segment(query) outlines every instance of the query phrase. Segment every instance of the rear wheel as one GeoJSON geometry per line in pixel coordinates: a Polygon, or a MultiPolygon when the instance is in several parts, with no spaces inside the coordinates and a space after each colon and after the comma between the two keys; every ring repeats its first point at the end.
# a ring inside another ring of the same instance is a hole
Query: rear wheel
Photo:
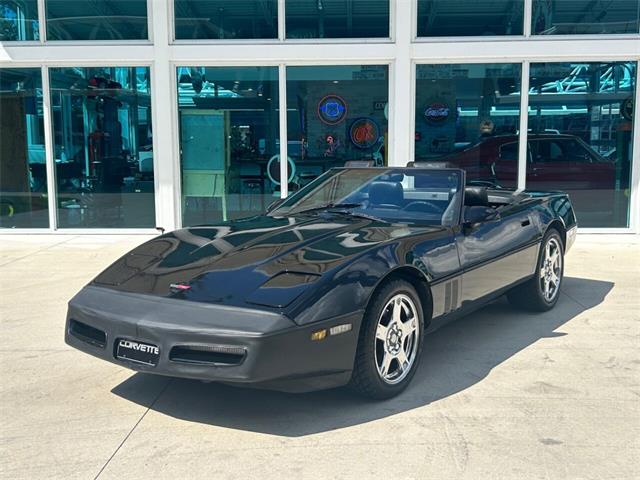
{"type": "Polygon", "coordinates": [[[385,399],[395,396],[405,389],[415,373],[421,353],[424,324],[420,299],[414,287],[408,282],[401,280],[392,280],[382,287],[367,307],[361,329],[352,378],[351,385],[359,394],[376,399],[385,399]]]}
{"type": "Polygon", "coordinates": [[[516,287],[507,293],[508,299],[512,305],[534,311],[547,311],[554,307],[558,300],[563,276],[564,262],[564,248],[562,240],[558,231],[550,228],[544,237],[542,242],[535,274],[530,280],[516,287]]]}

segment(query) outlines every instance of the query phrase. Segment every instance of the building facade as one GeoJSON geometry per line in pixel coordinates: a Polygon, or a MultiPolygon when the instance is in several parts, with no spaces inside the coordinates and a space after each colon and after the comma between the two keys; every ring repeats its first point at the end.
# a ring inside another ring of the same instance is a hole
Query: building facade
{"type": "Polygon", "coordinates": [[[328,169],[363,160],[376,165],[403,166],[409,161],[446,161],[466,169],[468,180],[502,188],[568,191],[575,205],[581,232],[640,233],[640,113],[634,106],[639,94],[640,0],[323,0],[0,0],[0,232],[148,232],[239,218],[261,212],[274,200],[302,187],[328,169]]]}

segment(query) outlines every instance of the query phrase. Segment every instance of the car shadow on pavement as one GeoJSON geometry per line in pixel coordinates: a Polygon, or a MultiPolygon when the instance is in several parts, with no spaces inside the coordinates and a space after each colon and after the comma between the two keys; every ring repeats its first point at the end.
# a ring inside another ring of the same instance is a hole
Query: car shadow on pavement
{"type": "Polygon", "coordinates": [[[459,392],[483,380],[493,368],[540,339],[567,335],[556,330],[583,312],[600,304],[615,285],[611,282],[565,277],[561,297],[554,310],[544,313],[524,313],[513,308],[502,298],[478,311],[445,326],[427,337],[421,364],[411,384],[405,392],[396,398],[380,402],[370,401],[357,396],[345,388],[302,394],[293,394],[233,387],[219,384],[180,379],[171,379],[137,373],[114,388],[112,393],[167,415],[184,420],[230,428],[290,437],[296,437],[338,429],[368,422],[420,407],[459,392]],[[148,392],[158,388],[162,393],[150,404],[148,392]]]}

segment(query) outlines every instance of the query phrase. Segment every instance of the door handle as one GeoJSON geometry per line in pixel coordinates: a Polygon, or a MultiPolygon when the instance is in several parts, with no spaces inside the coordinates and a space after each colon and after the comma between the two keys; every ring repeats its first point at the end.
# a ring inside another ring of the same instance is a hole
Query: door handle
{"type": "Polygon", "coordinates": [[[526,227],[526,226],[530,225],[530,219],[526,219],[526,220],[521,221],[521,225],[522,227],[526,227]]]}

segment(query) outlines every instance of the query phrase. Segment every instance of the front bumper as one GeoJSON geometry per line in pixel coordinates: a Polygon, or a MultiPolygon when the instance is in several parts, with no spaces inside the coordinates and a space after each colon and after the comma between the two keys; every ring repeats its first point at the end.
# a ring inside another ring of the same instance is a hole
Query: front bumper
{"type": "Polygon", "coordinates": [[[141,372],[295,392],[302,392],[334,387],[347,383],[351,375],[362,311],[305,326],[299,326],[283,315],[267,311],[230,307],[136,294],[130,294],[88,285],[69,302],[65,333],[66,344],[97,357],[141,372]],[[196,362],[177,359],[170,354],[183,347],[208,349],[222,347],[245,351],[244,356],[231,362],[196,362]],[[120,338],[155,345],[160,351],[157,364],[153,366],[116,358],[116,345],[120,338]],[[352,326],[350,331],[333,336],[329,335],[322,341],[311,341],[311,332],[350,322],[352,326]],[[75,328],[78,324],[87,326],[101,333],[98,341],[75,328]]]}

